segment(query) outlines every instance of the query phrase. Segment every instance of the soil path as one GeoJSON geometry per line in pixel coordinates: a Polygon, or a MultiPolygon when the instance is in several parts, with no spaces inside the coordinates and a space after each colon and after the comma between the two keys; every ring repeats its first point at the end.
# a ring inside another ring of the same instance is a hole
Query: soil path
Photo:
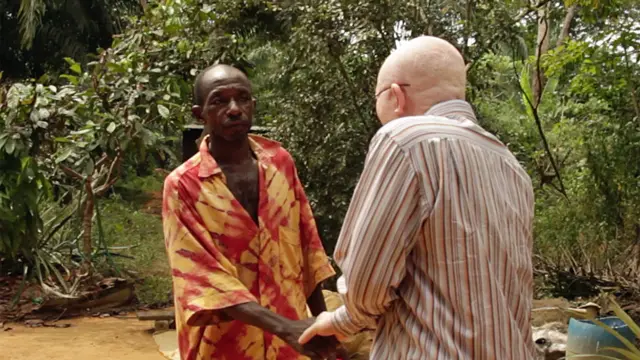
{"type": "Polygon", "coordinates": [[[152,337],[153,327],[153,322],[143,322],[136,319],[100,318],[76,318],[78,319],[60,320],[60,324],[72,324],[70,328],[55,328],[47,327],[31,328],[16,324],[4,324],[5,329],[11,327],[9,331],[0,330],[0,360],[16,360],[20,359],[37,360],[63,359],[68,360],[98,360],[102,359],[125,360],[166,360],[160,353],[157,346],[152,337]]]}

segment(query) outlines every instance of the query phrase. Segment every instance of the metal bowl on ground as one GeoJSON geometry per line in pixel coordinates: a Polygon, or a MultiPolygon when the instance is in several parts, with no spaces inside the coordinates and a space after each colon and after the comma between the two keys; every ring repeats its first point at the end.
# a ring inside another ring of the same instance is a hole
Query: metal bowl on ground
{"type": "MultiPolygon", "coordinates": [[[[628,359],[615,351],[601,350],[605,348],[616,348],[628,350],[626,346],[621,341],[601,327],[590,320],[580,320],[572,318],[569,321],[566,351],[567,358],[573,355],[593,355],[593,357],[585,357],[581,356],[580,359],[602,359],[602,356],[619,359],[628,359]]],[[[635,337],[631,329],[618,317],[605,317],[597,319],[618,333],[624,338],[634,343],[635,337]]]]}

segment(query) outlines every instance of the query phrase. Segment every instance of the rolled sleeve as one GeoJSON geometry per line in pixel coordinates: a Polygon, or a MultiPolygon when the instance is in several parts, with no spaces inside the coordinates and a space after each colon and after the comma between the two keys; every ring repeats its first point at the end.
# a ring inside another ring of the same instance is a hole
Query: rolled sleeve
{"type": "Polygon", "coordinates": [[[407,258],[415,242],[415,236],[422,218],[421,205],[421,197],[416,173],[408,157],[389,135],[383,133],[376,136],[372,141],[363,172],[356,188],[340,234],[334,257],[343,272],[344,281],[340,281],[341,291],[345,306],[333,314],[334,326],[346,335],[350,335],[365,327],[374,328],[380,316],[386,312],[397,297],[397,289],[405,276],[407,258]]]}
{"type": "Polygon", "coordinates": [[[344,337],[349,337],[354,335],[366,326],[358,323],[352,319],[348,312],[347,308],[343,305],[331,313],[332,318],[331,320],[334,327],[338,332],[338,335],[342,335],[344,337]]]}

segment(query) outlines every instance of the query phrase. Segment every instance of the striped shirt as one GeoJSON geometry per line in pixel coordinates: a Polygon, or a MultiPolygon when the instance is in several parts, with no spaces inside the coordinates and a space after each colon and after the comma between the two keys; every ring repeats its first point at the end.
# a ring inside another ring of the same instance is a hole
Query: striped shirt
{"type": "Polygon", "coordinates": [[[381,128],[371,142],[364,169],[352,199],[335,252],[335,260],[344,272],[338,286],[346,304],[332,314],[333,323],[343,335],[350,335],[363,328],[376,328],[372,359],[501,359],[526,360],[534,357],[530,314],[533,291],[532,276],[532,231],[534,196],[530,178],[507,147],[479,126],[470,105],[466,101],[456,100],[437,104],[423,116],[407,117],[392,121],[381,128]]]}

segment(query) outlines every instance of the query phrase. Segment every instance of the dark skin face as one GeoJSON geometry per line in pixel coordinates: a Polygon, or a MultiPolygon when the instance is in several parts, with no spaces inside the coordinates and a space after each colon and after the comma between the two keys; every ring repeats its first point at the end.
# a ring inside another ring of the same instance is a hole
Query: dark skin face
{"type": "Polygon", "coordinates": [[[246,140],[252,123],[255,106],[255,100],[252,95],[251,84],[244,74],[235,68],[225,66],[221,66],[208,70],[203,76],[199,85],[202,94],[206,94],[203,103],[192,107],[192,112],[197,118],[204,122],[212,138],[228,143],[240,143],[246,140]]]}

